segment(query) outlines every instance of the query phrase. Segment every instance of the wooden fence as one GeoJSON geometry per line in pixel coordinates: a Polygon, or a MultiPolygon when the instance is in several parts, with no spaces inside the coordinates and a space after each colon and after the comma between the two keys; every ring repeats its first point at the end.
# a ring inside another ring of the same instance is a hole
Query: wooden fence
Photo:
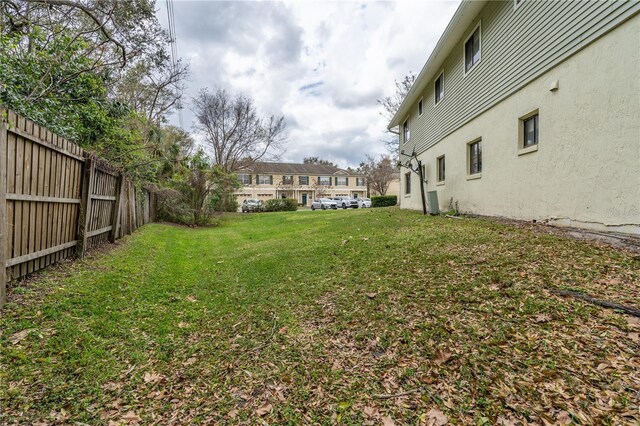
{"type": "Polygon", "coordinates": [[[78,146],[10,111],[0,109],[0,307],[6,299],[6,285],[8,281],[25,276],[73,255],[83,256],[88,249],[108,241],[112,242],[154,219],[155,196],[144,188],[136,189],[130,180],[108,164],[86,153],[78,146]]]}

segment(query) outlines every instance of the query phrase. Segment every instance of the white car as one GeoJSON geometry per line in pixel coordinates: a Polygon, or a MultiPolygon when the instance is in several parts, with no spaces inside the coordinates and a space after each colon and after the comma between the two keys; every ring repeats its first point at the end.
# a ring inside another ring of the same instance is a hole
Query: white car
{"type": "Polygon", "coordinates": [[[360,208],[371,208],[371,199],[369,198],[358,198],[357,200],[359,209],[360,208]]]}
{"type": "Polygon", "coordinates": [[[314,200],[311,204],[311,210],[322,209],[322,210],[331,209],[337,209],[337,205],[335,201],[327,198],[321,198],[314,200]]]}

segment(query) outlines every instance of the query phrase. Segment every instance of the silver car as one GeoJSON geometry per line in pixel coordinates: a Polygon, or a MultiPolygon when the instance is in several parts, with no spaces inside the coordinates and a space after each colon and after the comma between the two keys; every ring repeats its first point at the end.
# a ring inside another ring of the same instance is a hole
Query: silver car
{"type": "Polygon", "coordinates": [[[335,201],[327,198],[321,198],[314,200],[311,204],[311,210],[322,209],[322,210],[331,209],[337,209],[337,205],[335,201]]]}
{"type": "Polygon", "coordinates": [[[359,198],[357,199],[358,207],[361,208],[371,208],[371,199],[369,198],[359,198]]]}

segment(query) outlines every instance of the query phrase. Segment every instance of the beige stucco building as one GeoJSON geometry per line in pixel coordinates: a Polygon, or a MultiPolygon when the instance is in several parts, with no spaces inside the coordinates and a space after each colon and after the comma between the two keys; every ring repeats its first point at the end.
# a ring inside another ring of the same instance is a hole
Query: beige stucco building
{"type": "Polygon", "coordinates": [[[353,172],[328,165],[292,163],[263,162],[254,164],[251,168],[236,173],[242,185],[235,193],[237,201],[241,204],[244,199],[259,199],[265,201],[272,198],[295,198],[301,206],[309,206],[314,199],[324,197],[350,196],[354,198],[366,196],[366,182],[364,176],[353,172]]]}
{"type": "MultiPolygon", "coordinates": [[[[436,191],[440,209],[447,209],[451,201],[457,202],[462,212],[548,222],[553,224],[640,234],[640,3],[622,1],[546,2],[519,0],[498,2],[463,2],[451,21],[389,127],[400,127],[401,160],[416,169],[418,160],[424,166],[427,192],[436,191]]],[[[404,166],[401,170],[400,204],[403,208],[422,209],[419,176],[404,166]]]]}

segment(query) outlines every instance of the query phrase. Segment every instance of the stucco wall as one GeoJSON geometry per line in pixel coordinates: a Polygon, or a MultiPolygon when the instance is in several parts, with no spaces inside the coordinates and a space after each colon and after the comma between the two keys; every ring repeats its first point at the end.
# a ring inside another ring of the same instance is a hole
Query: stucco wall
{"type": "MultiPolygon", "coordinates": [[[[451,197],[458,202],[461,211],[530,220],[554,220],[561,224],[600,228],[605,227],[624,232],[640,234],[640,50],[637,43],[640,30],[640,14],[631,19],[448,136],[418,156],[427,165],[428,191],[437,190],[441,209],[447,209],[451,197]],[[538,151],[518,156],[519,117],[539,109],[540,133],[538,151]],[[467,143],[480,137],[483,145],[483,167],[481,179],[467,180],[467,143]],[[446,157],[446,179],[444,185],[436,185],[436,158],[442,155],[446,157]],[[557,79],[560,89],[554,92],[548,89],[557,79]]],[[[412,195],[400,197],[402,208],[421,209],[418,176],[412,175],[412,195]]]]}

